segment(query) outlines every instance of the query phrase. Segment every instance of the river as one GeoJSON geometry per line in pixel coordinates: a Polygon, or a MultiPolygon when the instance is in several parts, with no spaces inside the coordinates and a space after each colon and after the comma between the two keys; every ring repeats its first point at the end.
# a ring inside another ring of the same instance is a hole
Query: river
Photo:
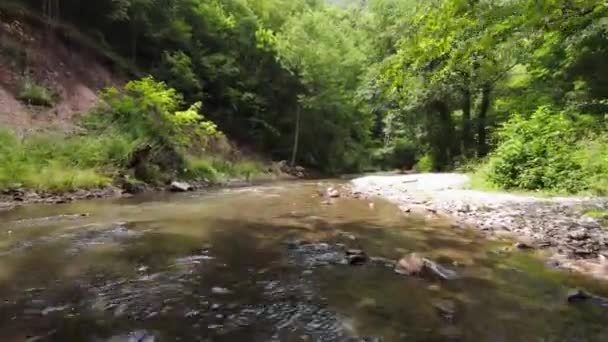
{"type": "Polygon", "coordinates": [[[503,252],[503,247],[513,242],[487,239],[474,230],[456,229],[448,222],[404,213],[388,201],[341,198],[325,203],[318,193],[330,186],[340,187],[344,181],[311,182],[307,181],[182,194],[152,194],[126,199],[92,200],[52,206],[28,206],[0,214],[0,341],[106,341],[110,342],[207,341],[608,341],[608,309],[592,303],[570,304],[566,299],[571,288],[583,288],[599,295],[608,295],[607,283],[547,268],[540,253],[523,251],[503,252]],[[414,251],[457,273],[457,278],[448,280],[398,275],[381,258],[396,260],[414,251]],[[354,266],[344,262],[343,249],[361,249],[376,261],[354,266]]]}

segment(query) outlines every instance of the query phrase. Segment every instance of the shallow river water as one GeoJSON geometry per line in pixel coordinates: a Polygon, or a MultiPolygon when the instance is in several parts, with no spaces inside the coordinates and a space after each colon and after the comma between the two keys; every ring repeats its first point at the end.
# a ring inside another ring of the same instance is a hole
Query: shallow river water
{"type": "Polygon", "coordinates": [[[0,214],[0,341],[110,341],[114,342],[197,341],[608,341],[608,309],[591,303],[569,304],[566,300],[569,289],[582,288],[599,295],[608,295],[608,285],[546,268],[541,257],[533,252],[502,250],[512,242],[485,240],[474,232],[451,227],[449,222],[405,215],[397,207],[385,201],[342,198],[324,204],[318,193],[335,182],[293,182],[246,188],[182,194],[157,194],[128,199],[89,201],[53,206],[30,206],[0,214]],[[380,258],[354,267],[345,262],[343,249],[362,249],[368,256],[397,259],[414,251],[457,273],[457,278],[446,280],[398,275],[380,258]]]}

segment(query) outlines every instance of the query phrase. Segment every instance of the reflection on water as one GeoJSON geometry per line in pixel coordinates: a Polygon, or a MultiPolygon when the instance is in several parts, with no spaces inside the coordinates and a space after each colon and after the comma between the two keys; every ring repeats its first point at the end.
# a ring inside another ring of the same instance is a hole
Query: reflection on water
{"type": "Polygon", "coordinates": [[[599,294],[608,294],[607,285],[582,278],[547,270],[533,253],[501,253],[504,243],[486,241],[473,232],[450,228],[446,222],[402,215],[396,207],[386,202],[342,198],[327,206],[316,192],[331,184],[291,183],[269,186],[177,195],[157,194],[129,199],[82,202],[58,206],[32,206],[2,214],[0,229],[0,341],[426,341],[608,341],[608,310],[591,305],[567,305],[565,296],[570,287],[584,287],[599,294]],[[340,263],[340,248],[363,249],[367,255],[395,259],[415,251],[459,273],[458,279],[444,281],[396,275],[389,267],[371,262],[360,267],[340,263]],[[298,258],[314,258],[312,263],[294,260],[293,241],[302,241],[319,255],[301,254],[298,258]]]}

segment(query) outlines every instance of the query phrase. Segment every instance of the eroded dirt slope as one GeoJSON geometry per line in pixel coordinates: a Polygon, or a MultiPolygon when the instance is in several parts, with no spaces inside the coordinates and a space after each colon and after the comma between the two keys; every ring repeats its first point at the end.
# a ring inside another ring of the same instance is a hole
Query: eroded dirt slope
{"type": "Polygon", "coordinates": [[[43,27],[34,27],[23,20],[8,15],[0,10],[0,126],[13,128],[23,133],[49,127],[58,127],[64,130],[72,130],[75,117],[91,108],[97,100],[97,92],[105,87],[122,83],[121,78],[113,74],[102,58],[89,49],[66,43],[50,30],[43,27]],[[54,94],[52,107],[31,106],[18,98],[27,77],[34,83],[46,87],[54,94]]]}

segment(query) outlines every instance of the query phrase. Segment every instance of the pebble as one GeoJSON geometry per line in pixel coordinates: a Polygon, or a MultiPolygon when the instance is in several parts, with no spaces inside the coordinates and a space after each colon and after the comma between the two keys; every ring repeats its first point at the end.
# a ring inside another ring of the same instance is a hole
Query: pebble
{"type": "Polygon", "coordinates": [[[231,294],[232,292],[232,291],[226,288],[218,287],[213,287],[211,290],[212,294],[220,295],[224,295],[231,294]]]}
{"type": "MultiPolygon", "coordinates": [[[[407,208],[413,205],[422,204],[431,211],[450,212],[458,224],[453,227],[464,225],[477,228],[490,238],[504,231],[515,237],[534,240],[534,244],[527,243],[515,245],[517,249],[540,248],[553,248],[564,251],[567,257],[572,261],[566,268],[579,271],[583,268],[577,266],[576,259],[595,259],[602,253],[608,254],[608,229],[602,228],[597,219],[584,216],[585,208],[608,209],[608,198],[561,198],[549,199],[506,193],[493,193],[466,189],[467,176],[459,174],[419,174],[415,176],[418,181],[415,185],[401,184],[412,176],[370,176],[352,180],[352,191],[360,192],[364,195],[376,195],[385,197],[398,204],[402,211],[408,212],[407,208]]],[[[590,271],[590,275],[598,275],[590,271]]]]}

